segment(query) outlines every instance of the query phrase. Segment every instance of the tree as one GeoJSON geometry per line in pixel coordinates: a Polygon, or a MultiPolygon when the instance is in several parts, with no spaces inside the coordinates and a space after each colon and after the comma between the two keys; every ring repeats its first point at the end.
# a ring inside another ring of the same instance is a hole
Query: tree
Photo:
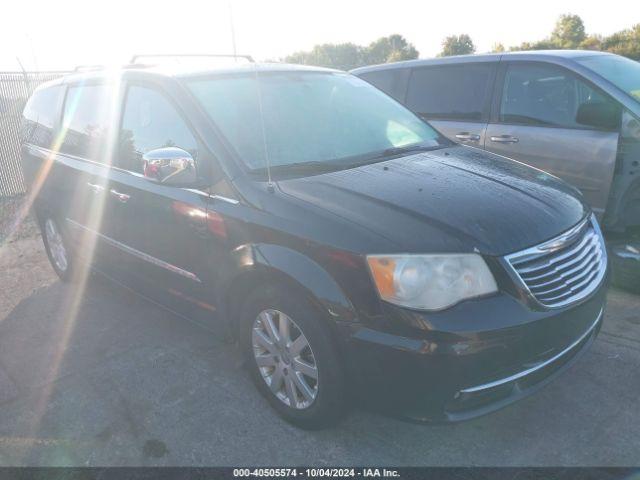
{"type": "Polygon", "coordinates": [[[472,40],[468,34],[462,34],[457,36],[453,35],[445,38],[442,44],[443,49],[439,56],[443,57],[457,55],[470,54],[475,52],[475,47],[472,40]]]}
{"type": "Polygon", "coordinates": [[[491,52],[494,53],[501,53],[506,51],[504,46],[502,43],[498,42],[493,45],[491,52]]]}
{"type": "Polygon", "coordinates": [[[582,20],[578,15],[569,14],[565,14],[560,16],[551,35],[551,41],[557,48],[566,49],[575,49],[585,40],[586,36],[584,24],[582,20]]]}
{"type": "Polygon", "coordinates": [[[520,46],[511,47],[509,51],[528,50],[570,49],[579,48],[582,44],[594,46],[594,38],[587,38],[583,21],[579,16],[570,14],[564,14],[559,17],[552,32],[550,37],[533,42],[523,42],[520,46]]]}
{"type": "Polygon", "coordinates": [[[415,47],[411,44],[402,36],[397,34],[394,34],[389,36],[380,38],[369,45],[365,52],[367,63],[372,64],[387,63],[397,61],[414,59],[418,58],[418,52],[415,47]]]}
{"type": "Polygon", "coordinates": [[[640,23],[629,28],[615,33],[609,36],[603,36],[595,34],[587,35],[581,18],[576,15],[566,14],[560,16],[550,37],[534,42],[525,42],[518,46],[510,47],[510,51],[521,50],[571,49],[577,49],[607,51],[640,61],[640,23]]]}
{"type": "Polygon", "coordinates": [[[636,24],[632,28],[620,31],[602,39],[601,45],[602,49],[613,53],[625,56],[632,59],[640,61],[640,24],[636,24]]]}
{"type": "Polygon", "coordinates": [[[599,35],[588,35],[580,44],[578,47],[579,49],[592,50],[602,50],[602,45],[603,37],[599,35]]]}
{"type": "Polygon", "coordinates": [[[319,66],[347,70],[365,65],[365,55],[362,47],[351,43],[345,43],[341,44],[324,44],[314,46],[312,50],[307,52],[303,51],[295,53],[286,57],[284,62],[291,63],[319,66]]]}
{"type": "Polygon", "coordinates": [[[509,50],[512,51],[535,50],[545,50],[554,49],[558,47],[549,39],[544,39],[546,40],[542,40],[534,42],[524,42],[519,46],[510,47],[509,50]]]}
{"type": "Polygon", "coordinates": [[[373,42],[366,47],[351,43],[335,44],[324,44],[314,46],[311,51],[300,51],[285,57],[284,62],[312,65],[348,70],[370,64],[385,63],[418,58],[418,50],[401,35],[395,34],[387,37],[382,37],[373,42]]]}

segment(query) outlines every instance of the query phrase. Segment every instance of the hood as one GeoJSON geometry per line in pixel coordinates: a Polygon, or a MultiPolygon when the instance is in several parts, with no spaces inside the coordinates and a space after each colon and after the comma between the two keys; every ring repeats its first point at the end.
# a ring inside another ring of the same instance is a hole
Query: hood
{"type": "Polygon", "coordinates": [[[435,151],[415,154],[370,165],[308,177],[284,180],[277,182],[282,192],[329,211],[352,223],[386,239],[391,251],[362,253],[402,253],[475,252],[496,256],[508,254],[545,241],[570,228],[588,214],[588,207],[583,203],[577,190],[553,176],[503,157],[467,147],[457,146],[435,151]]]}

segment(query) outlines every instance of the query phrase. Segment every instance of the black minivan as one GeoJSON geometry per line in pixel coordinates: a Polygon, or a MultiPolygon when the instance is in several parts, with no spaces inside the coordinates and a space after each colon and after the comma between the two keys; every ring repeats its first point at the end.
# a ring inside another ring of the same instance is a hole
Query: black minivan
{"type": "Polygon", "coordinates": [[[206,70],[135,65],[115,71],[99,70],[74,74],[38,87],[25,107],[22,137],[23,162],[47,254],[62,280],[83,281],[88,266],[138,290],[184,315],[232,334],[246,356],[246,363],[258,389],[283,418],[305,428],[320,428],[339,418],[352,398],[371,400],[417,420],[456,421],[487,413],[530,393],[564,370],[593,340],[601,326],[607,280],[607,256],[597,221],[577,191],[553,176],[493,154],[455,144],[390,97],[359,78],[340,71],[287,65],[250,63],[206,70]]]}

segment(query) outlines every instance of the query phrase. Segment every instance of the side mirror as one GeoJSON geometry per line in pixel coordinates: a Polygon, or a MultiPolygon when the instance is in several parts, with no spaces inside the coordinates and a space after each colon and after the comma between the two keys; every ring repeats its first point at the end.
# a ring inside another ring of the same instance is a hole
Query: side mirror
{"type": "Polygon", "coordinates": [[[145,177],[156,182],[166,185],[175,186],[187,186],[196,183],[198,179],[196,173],[195,162],[192,156],[186,151],[179,148],[171,147],[167,147],[149,151],[142,156],[143,164],[143,172],[145,177]]]}
{"type": "Polygon", "coordinates": [[[620,129],[622,110],[619,105],[612,102],[587,102],[581,104],[578,109],[576,115],[576,122],[582,125],[610,131],[614,131],[620,129]]]}

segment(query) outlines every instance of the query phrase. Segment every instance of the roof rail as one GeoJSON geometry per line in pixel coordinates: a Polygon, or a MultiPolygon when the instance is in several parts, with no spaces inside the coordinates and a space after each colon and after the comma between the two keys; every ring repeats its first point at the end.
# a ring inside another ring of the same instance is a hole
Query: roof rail
{"type": "Polygon", "coordinates": [[[89,71],[102,70],[106,68],[102,65],[80,65],[75,67],[73,71],[76,72],[89,71]]]}
{"type": "Polygon", "coordinates": [[[130,61],[130,64],[136,64],[140,58],[160,58],[164,57],[169,58],[192,58],[196,57],[207,58],[242,58],[246,60],[251,63],[255,63],[254,59],[250,55],[232,54],[146,54],[142,55],[138,54],[137,55],[133,55],[130,61]]]}

